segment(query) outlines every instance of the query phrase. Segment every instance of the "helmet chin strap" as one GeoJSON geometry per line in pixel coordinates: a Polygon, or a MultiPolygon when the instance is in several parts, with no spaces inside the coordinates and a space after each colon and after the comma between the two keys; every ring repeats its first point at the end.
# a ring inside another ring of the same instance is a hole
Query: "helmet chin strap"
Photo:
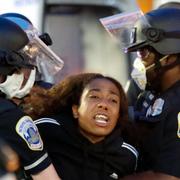
{"type": "Polygon", "coordinates": [[[153,70],[154,68],[156,75],[156,81],[153,81],[153,84],[152,82],[148,82],[146,89],[151,90],[155,90],[156,92],[160,92],[161,86],[160,88],[160,83],[159,83],[161,80],[161,78],[164,73],[165,72],[170,69],[174,67],[179,64],[180,64],[180,55],[178,55],[176,60],[172,63],[171,64],[162,66],[161,63],[163,61],[169,57],[171,55],[166,55],[163,57],[159,59],[159,57],[157,54],[156,59],[155,63],[154,63],[146,68],[146,70],[147,72],[153,70]]]}
{"type": "Polygon", "coordinates": [[[168,65],[163,66],[162,67],[161,62],[168,58],[170,55],[166,55],[163,57],[159,59],[157,58],[156,62],[147,67],[146,66],[146,71],[151,71],[149,70],[156,69],[154,70],[159,71],[160,69],[161,73],[162,73],[176,66],[176,65],[180,64],[180,54],[178,54],[176,60],[172,63],[168,65]]]}
{"type": "Polygon", "coordinates": [[[162,68],[161,63],[163,61],[168,57],[171,55],[166,55],[160,59],[156,58],[157,59],[156,62],[147,67],[146,66],[146,71],[151,71],[149,70],[157,69],[155,70],[162,68]]]}

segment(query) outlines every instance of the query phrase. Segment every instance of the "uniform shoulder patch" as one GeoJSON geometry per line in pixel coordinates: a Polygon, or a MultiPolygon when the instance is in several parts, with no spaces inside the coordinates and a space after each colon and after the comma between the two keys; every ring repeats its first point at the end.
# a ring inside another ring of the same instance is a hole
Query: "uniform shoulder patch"
{"type": "Polygon", "coordinates": [[[27,144],[30,149],[34,151],[39,151],[43,150],[43,143],[37,128],[33,121],[31,117],[27,116],[24,116],[17,122],[16,127],[16,131],[27,144]]]}
{"type": "Polygon", "coordinates": [[[178,127],[177,134],[178,138],[180,138],[180,111],[177,116],[178,123],[178,127]]]}
{"type": "Polygon", "coordinates": [[[147,111],[146,116],[147,117],[151,115],[152,116],[156,116],[161,114],[162,112],[162,111],[164,104],[164,100],[160,98],[156,99],[153,105],[149,107],[147,111]]]}

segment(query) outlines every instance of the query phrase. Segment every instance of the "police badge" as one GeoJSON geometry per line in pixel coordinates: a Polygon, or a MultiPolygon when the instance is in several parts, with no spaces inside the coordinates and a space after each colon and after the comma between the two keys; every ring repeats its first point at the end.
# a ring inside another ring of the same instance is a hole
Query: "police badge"
{"type": "Polygon", "coordinates": [[[34,151],[39,151],[43,150],[43,143],[38,131],[37,127],[36,126],[31,118],[32,117],[26,116],[25,116],[21,118],[16,125],[16,131],[25,141],[30,149],[34,151]]]}

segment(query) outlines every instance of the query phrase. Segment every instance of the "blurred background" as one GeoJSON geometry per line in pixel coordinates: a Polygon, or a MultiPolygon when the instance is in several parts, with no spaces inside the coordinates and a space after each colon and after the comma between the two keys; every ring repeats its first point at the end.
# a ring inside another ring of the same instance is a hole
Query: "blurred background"
{"type": "Polygon", "coordinates": [[[65,64],[64,68],[56,76],[52,81],[56,83],[66,76],[72,74],[82,72],[98,72],[112,76],[119,80],[125,88],[125,86],[129,78],[132,64],[133,55],[126,55],[120,48],[118,43],[111,38],[102,25],[99,20],[101,18],[123,12],[136,10],[138,6],[144,13],[158,7],[162,4],[168,2],[167,0],[5,0],[0,0],[1,4],[0,13],[13,12],[21,13],[28,17],[40,32],[47,32],[51,35],[53,42],[52,49],[64,60],[65,64]]]}

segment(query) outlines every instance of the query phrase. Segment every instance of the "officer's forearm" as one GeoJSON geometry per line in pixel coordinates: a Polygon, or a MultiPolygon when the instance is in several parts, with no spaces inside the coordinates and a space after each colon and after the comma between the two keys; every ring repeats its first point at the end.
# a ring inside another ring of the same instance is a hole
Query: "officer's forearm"
{"type": "Polygon", "coordinates": [[[49,165],[46,169],[39,173],[35,175],[32,175],[33,180],[51,180],[49,179],[56,180],[61,180],[57,174],[55,169],[53,165],[51,165],[53,164],[49,165]]]}
{"type": "Polygon", "coordinates": [[[150,171],[146,171],[148,172],[139,173],[127,176],[121,179],[122,180],[180,180],[180,178],[179,178],[165,174],[161,173],[157,173],[150,171]]]}

